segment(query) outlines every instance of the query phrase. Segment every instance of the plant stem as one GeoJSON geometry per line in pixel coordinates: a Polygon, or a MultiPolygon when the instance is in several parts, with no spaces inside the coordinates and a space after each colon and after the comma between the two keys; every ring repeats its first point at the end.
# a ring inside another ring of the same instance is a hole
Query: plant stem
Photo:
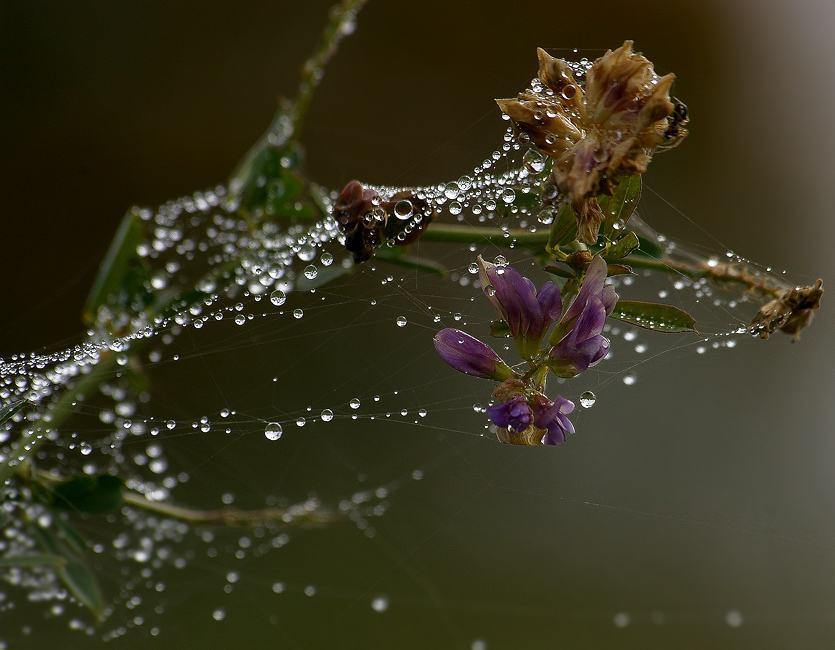
{"type": "Polygon", "coordinates": [[[182,520],[193,525],[220,525],[237,526],[252,525],[267,521],[275,521],[288,524],[302,522],[309,524],[324,524],[339,520],[341,516],[335,513],[315,510],[296,513],[289,509],[274,507],[247,511],[232,507],[227,507],[215,510],[203,510],[181,507],[168,503],[149,500],[139,493],[125,490],[123,497],[126,504],[141,508],[147,511],[182,520]]]}

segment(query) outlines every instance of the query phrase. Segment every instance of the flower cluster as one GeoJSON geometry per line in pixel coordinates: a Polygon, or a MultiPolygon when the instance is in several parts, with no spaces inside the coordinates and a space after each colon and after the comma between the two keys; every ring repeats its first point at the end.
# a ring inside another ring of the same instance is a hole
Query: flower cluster
{"type": "Polygon", "coordinates": [[[675,77],[671,73],[660,78],[655,72],[652,63],[640,54],[632,51],[632,41],[627,41],[619,48],[608,52],[594,63],[587,73],[584,88],[576,81],[568,64],[539,49],[539,80],[545,85],[519,94],[517,98],[496,100],[500,108],[541,152],[554,159],[551,181],[572,206],[578,222],[578,240],[593,245],[604,217],[595,197],[611,194],[619,176],[645,173],[653,150],[672,148],[686,135],[687,110],[683,103],[670,101],[669,91],[675,77]]]}
{"type": "Polygon", "coordinates": [[[478,261],[482,289],[499,314],[520,355],[528,363],[529,371],[522,373],[511,368],[485,343],[457,329],[446,328],[433,338],[436,349],[443,360],[459,372],[499,382],[493,394],[498,403],[487,408],[488,417],[498,428],[498,440],[512,444],[535,445],[559,445],[575,430],[566,416],[574,410],[574,404],[560,395],[552,401],[543,395],[548,370],[561,377],[573,377],[600,362],[608,354],[609,342],[602,334],[606,318],[613,311],[618,298],[612,286],[606,284],[607,264],[597,255],[590,262],[577,295],[564,311],[560,290],[552,281],[545,282],[539,289],[528,279],[509,266],[488,263],[479,256],[478,261]],[[543,347],[547,332],[555,322],[554,329],[543,347]]]}

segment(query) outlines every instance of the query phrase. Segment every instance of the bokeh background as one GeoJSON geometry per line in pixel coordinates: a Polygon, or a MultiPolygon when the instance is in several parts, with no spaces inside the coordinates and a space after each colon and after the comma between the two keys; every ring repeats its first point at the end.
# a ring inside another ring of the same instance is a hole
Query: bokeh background
{"type": "MultiPolygon", "coordinates": [[[[597,407],[581,415],[584,432],[554,454],[531,454],[467,436],[362,436],[337,452],[372,474],[392,444],[404,467],[458,450],[381,521],[378,543],[335,534],[315,538],[292,560],[301,580],[313,580],[332,543],[348,549],[319,580],[335,594],[328,605],[264,603],[255,588],[248,592],[255,605],[217,625],[207,617],[212,606],[195,594],[168,618],[160,641],[179,648],[246,641],[258,647],[468,648],[479,638],[490,648],[605,647],[826,648],[835,636],[835,511],[832,310],[826,297],[814,323],[795,346],[783,335],[718,354],[661,357],[642,368],[636,387],[614,385],[597,407]],[[391,594],[390,610],[379,616],[359,596],[366,588],[391,594]]],[[[628,38],[664,72],[677,73],[675,92],[692,111],[691,134],[681,147],[656,159],[645,179],[648,186],[704,229],[704,233],[657,199],[644,215],[659,231],[722,252],[728,248],[804,284],[832,278],[833,113],[835,109],[835,4],[812,0],[678,2],[372,2],[326,71],[303,135],[310,177],[335,188],[352,178],[403,185],[452,180],[472,169],[497,146],[504,128],[492,99],[516,94],[535,73],[537,45],[556,55],[596,57],[628,38]]],[[[80,308],[123,213],[132,204],[152,205],[224,182],[232,168],[269,124],[280,96],[294,93],[298,70],[322,30],[329,2],[95,2],[4,3],[0,8],[0,209],[4,249],[0,355],[60,348],[80,338],[80,308]]],[[[294,472],[317,459],[316,439],[295,456],[294,472]]],[[[2,628],[16,628],[7,611],[2,628]]]]}

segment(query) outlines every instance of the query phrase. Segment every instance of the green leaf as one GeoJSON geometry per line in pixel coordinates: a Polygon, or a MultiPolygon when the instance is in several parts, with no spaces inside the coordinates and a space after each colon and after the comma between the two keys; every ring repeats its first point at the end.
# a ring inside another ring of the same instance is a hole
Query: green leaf
{"type": "Polygon", "coordinates": [[[616,260],[627,256],[640,245],[639,239],[635,233],[631,231],[627,233],[606,251],[605,256],[608,259],[616,260]]]}
{"type": "Polygon", "coordinates": [[[142,242],[143,225],[139,217],[130,210],[124,217],[101,265],[82,312],[83,319],[88,323],[94,320],[100,307],[108,302],[110,298],[126,288],[133,292],[136,287],[124,287],[135,283],[130,281],[129,276],[138,273],[137,267],[145,267],[137,252],[137,248],[142,242]]]}
{"type": "Polygon", "coordinates": [[[92,514],[107,514],[119,508],[123,504],[122,491],[124,484],[123,480],[119,477],[106,474],[95,476],[78,476],[52,486],[51,493],[52,505],[59,508],[92,514]]]}
{"type": "Polygon", "coordinates": [[[88,549],[87,543],[83,536],[58,513],[53,510],[53,522],[59,531],[61,536],[74,551],[82,556],[88,549]]]}
{"type": "Polygon", "coordinates": [[[503,319],[498,319],[492,322],[491,321],[490,334],[491,337],[500,338],[505,338],[510,337],[512,333],[508,323],[503,319]]]}
{"type": "Polygon", "coordinates": [[[16,400],[0,408],[0,425],[4,424],[8,421],[18,412],[28,404],[28,400],[16,400]]]}
{"type": "Polygon", "coordinates": [[[552,224],[547,248],[551,251],[556,250],[560,246],[570,242],[576,238],[577,226],[577,220],[574,212],[569,202],[565,201],[560,206],[552,224]]]}
{"type": "Polygon", "coordinates": [[[624,264],[607,264],[607,276],[610,277],[617,275],[633,275],[632,267],[624,264]]]}
{"type": "Polygon", "coordinates": [[[696,332],[694,319],[690,314],[674,306],[662,304],[637,301],[631,301],[619,300],[615,307],[612,317],[646,329],[663,332],[696,332]]]}
{"type": "Polygon", "coordinates": [[[0,567],[45,566],[56,568],[63,568],[67,564],[66,559],[57,555],[45,553],[41,554],[32,554],[20,556],[6,557],[0,557],[0,567]]]}
{"type": "Polygon", "coordinates": [[[657,242],[643,237],[639,237],[639,247],[634,252],[635,255],[640,255],[654,259],[660,259],[663,253],[661,248],[657,242]]]}
{"type": "Polygon", "coordinates": [[[616,179],[618,183],[614,188],[611,196],[597,196],[598,203],[605,217],[604,224],[604,233],[607,238],[612,239],[618,231],[624,228],[638,203],[641,192],[641,176],[636,174],[627,176],[621,176],[616,179]],[[619,229],[615,229],[615,224],[620,225],[619,229]]]}
{"type": "Polygon", "coordinates": [[[81,602],[98,618],[102,618],[105,608],[104,601],[95,576],[79,557],[78,557],[57,538],[51,529],[32,524],[30,529],[40,545],[47,554],[62,558],[65,562],[64,567],[56,567],[56,573],[75,597],[81,602]]]}

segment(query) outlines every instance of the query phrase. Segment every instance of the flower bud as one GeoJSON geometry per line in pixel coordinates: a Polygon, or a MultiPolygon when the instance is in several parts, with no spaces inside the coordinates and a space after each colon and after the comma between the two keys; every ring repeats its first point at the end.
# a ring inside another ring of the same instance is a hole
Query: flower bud
{"type": "Polygon", "coordinates": [[[443,360],[457,371],[473,376],[498,381],[502,381],[515,374],[490,347],[479,340],[462,331],[452,328],[448,328],[439,332],[434,338],[434,344],[437,351],[443,360]]]}

